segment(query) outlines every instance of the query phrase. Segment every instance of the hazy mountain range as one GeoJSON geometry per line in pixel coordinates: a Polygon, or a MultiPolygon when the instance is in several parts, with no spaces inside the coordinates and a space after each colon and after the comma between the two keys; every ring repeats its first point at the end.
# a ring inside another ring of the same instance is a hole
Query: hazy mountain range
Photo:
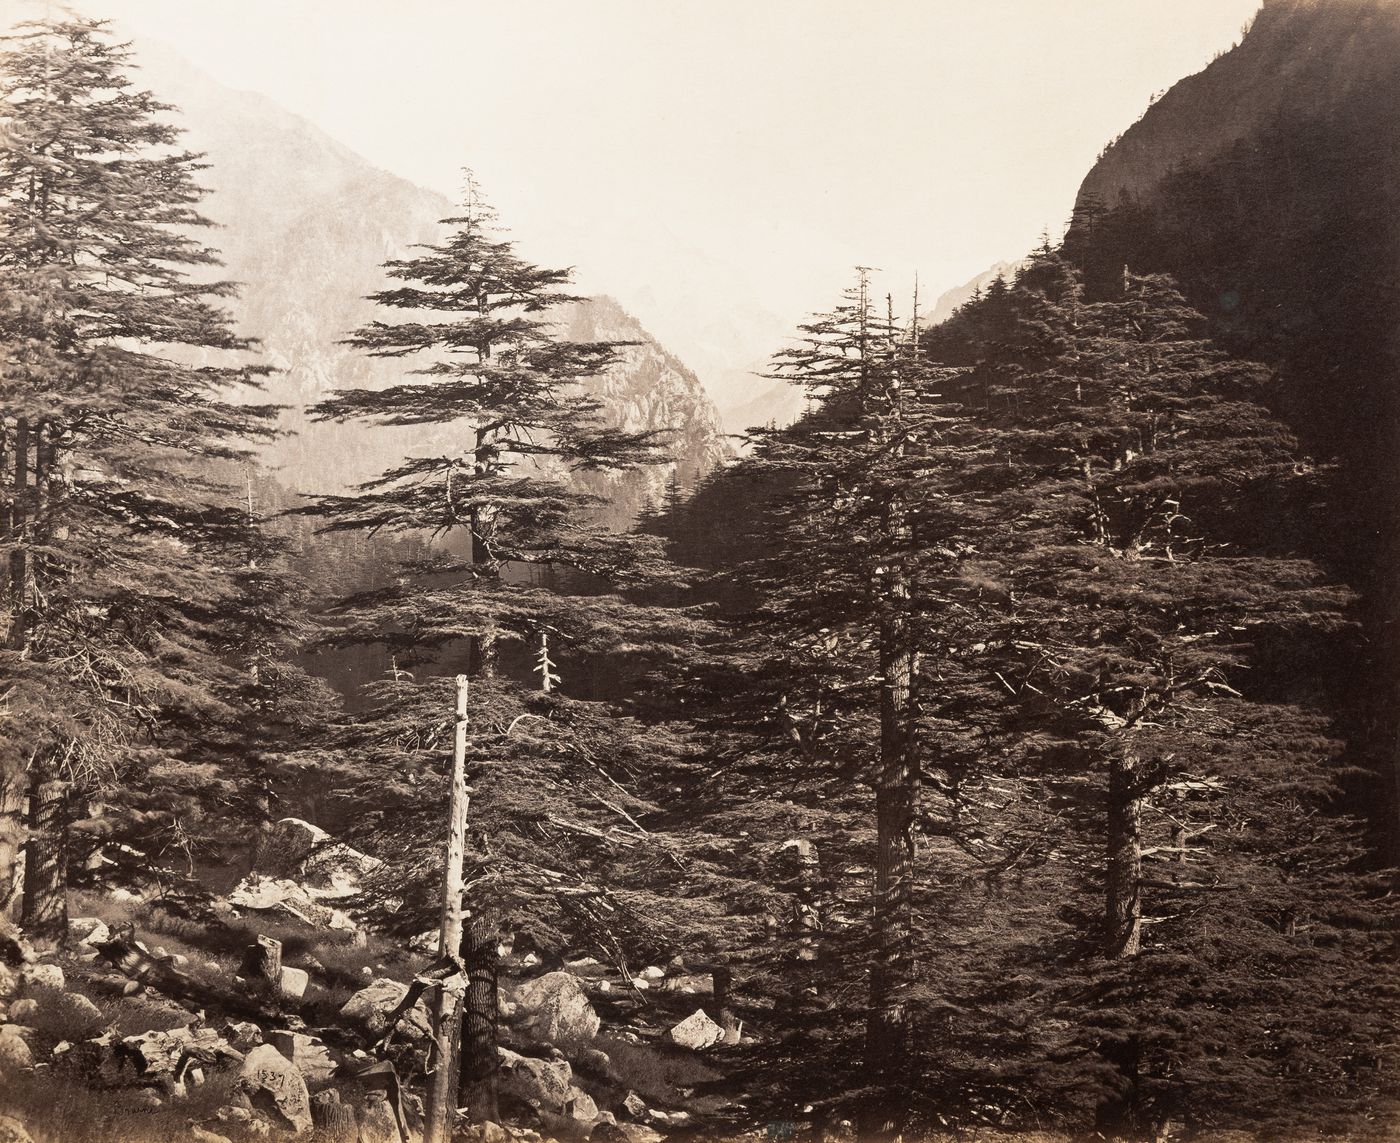
{"type": "MultiPolygon", "coordinates": [[[[243,285],[232,306],[240,331],[262,341],[262,359],[279,371],[268,381],[266,397],[287,406],[281,425],[287,434],[265,454],[285,485],[301,491],[337,491],[380,470],[407,453],[452,447],[455,435],[450,426],[413,430],[311,423],[304,410],[335,388],[389,385],[399,374],[403,364],[368,358],[337,343],[351,330],[377,315],[365,296],[383,285],[381,263],[442,236],[439,220],[453,213],[450,200],[376,167],[312,125],[261,95],[225,88],[161,45],[136,45],[143,83],[181,110],[187,145],[208,154],[204,182],[212,191],[202,210],[221,226],[208,238],[224,255],[223,275],[243,285]]],[[[586,485],[616,501],[616,518],[657,497],[674,473],[688,486],[728,453],[717,410],[696,376],[612,300],[598,297],[569,307],[557,317],[570,336],[635,341],[612,370],[590,383],[611,422],[628,429],[673,429],[674,464],[605,480],[590,476],[586,485]]]]}

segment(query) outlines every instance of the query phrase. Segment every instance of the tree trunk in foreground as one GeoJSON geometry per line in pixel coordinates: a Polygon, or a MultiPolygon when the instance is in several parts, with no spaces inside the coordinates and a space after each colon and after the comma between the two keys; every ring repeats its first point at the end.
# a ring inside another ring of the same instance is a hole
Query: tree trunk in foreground
{"type": "MultiPolygon", "coordinates": [[[[883,1091],[880,1106],[870,1109],[865,1136],[871,1139],[891,1138],[900,1131],[907,1109],[910,1016],[907,994],[914,977],[913,928],[914,825],[919,773],[915,719],[915,657],[909,613],[911,591],[907,571],[898,560],[882,572],[880,651],[882,681],[880,759],[876,790],[877,843],[874,903],[874,948],[867,1029],[866,1068],[872,1086],[883,1091]]],[[[902,541],[904,529],[895,527],[896,545],[902,541]]]]}
{"type": "Polygon", "coordinates": [[[40,947],[54,948],[61,944],[67,935],[67,806],[68,783],[36,774],[30,787],[29,836],[25,846],[25,868],[21,915],[21,926],[32,943],[40,947]]]}
{"type": "MultiPolygon", "coordinates": [[[[460,674],[456,679],[454,755],[450,783],[449,808],[449,830],[440,925],[439,955],[444,960],[457,956],[462,944],[462,903],[464,886],[465,839],[469,800],[465,777],[466,736],[468,717],[468,679],[460,674]]],[[[433,1020],[433,1042],[432,1069],[424,1130],[424,1143],[448,1143],[454,1124],[458,1090],[458,1058],[462,1013],[459,991],[445,981],[437,989],[433,1020]]]]}
{"type": "MultiPolygon", "coordinates": [[[[1123,960],[1137,956],[1141,947],[1142,907],[1141,902],[1142,856],[1141,823],[1144,793],[1139,759],[1126,752],[1110,758],[1108,781],[1104,953],[1109,960],[1123,960]]],[[[1121,1040],[1109,1042],[1102,1049],[1103,1059],[1117,1070],[1120,1076],[1119,1089],[1096,1108],[1096,1129],[1110,1138],[1132,1139],[1143,1137],[1140,1078],[1142,1047],[1139,1037],[1129,1032],[1121,1040]]]]}
{"type": "Polygon", "coordinates": [[[468,925],[463,951],[468,977],[462,1045],[462,1077],[466,1087],[466,1099],[472,1122],[499,1122],[498,1093],[499,1054],[497,1048],[498,1022],[498,998],[499,926],[487,910],[478,910],[468,925]]]}

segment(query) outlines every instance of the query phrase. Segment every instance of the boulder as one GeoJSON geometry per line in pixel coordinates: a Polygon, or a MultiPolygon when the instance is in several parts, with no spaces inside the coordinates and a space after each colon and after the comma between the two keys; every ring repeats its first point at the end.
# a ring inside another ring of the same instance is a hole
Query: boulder
{"type": "Polygon", "coordinates": [[[605,1078],[614,1078],[615,1072],[612,1061],[608,1054],[596,1048],[584,1048],[579,1050],[574,1058],[577,1064],[605,1078]]]}
{"type": "Polygon", "coordinates": [[[33,1139],[24,1126],[19,1120],[7,1115],[0,1115],[0,1143],[34,1143],[33,1139]]]}
{"type": "Polygon", "coordinates": [[[0,1002],[7,1000],[18,991],[18,977],[15,971],[4,963],[0,963],[0,1002]]]}
{"type": "Polygon", "coordinates": [[[592,1040],[598,1032],[600,1021],[577,978],[569,972],[555,971],[526,982],[517,989],[512,998],[522,1022],[539,1038],[554,1043],[566,1043],[592,1040]]]}
{"type": "Polygon", "coordinates": [[[670,1039],[680,1047],[698,1051],[708,1048],[719,1042],[724,1036],[724,1028],[713,1020],[700,1008],[693,1014],[673,1027],[668,1034],[670,1039]]]}
{"type": "Polygon", "coordinates": [[[440,942],[440,929],[434,928],[418,934],[408,940],[408,947],[413,951],[428,955],[436,955],[440,942]]]}
{"type": "Polygon", "coordinates": [[[253,1106],[275,1114],[280,1122],[290,1126],[294,1133],[299,1134],[312,1128],[309,1093],[305,1081],[295,1065],[270,1044],[262,1044],[248,1053],[238,1079],[238,1088],[249,1096],[253,1106]]]}
{"type": "Polygon", "coordinates": [[[343,912],[318,901],[312,891],[294,880],[269,878],[251,874],[240,882],[227,896],[228,904],[247,910],[281,912],[295,917],[310,925],[322,926],[353,932],[355,923],[343,912]]]}
{"type": "Polygon", "coordinates": [[[230,1044],[235,1050],[246,1052],[263,1043],[264,1039],[261,1028],[255,1023],[245,1021],[229,1023],[225,1030],[225,1036],[230,1044]]]}
{"type": "Polygon", "coordinates": [[[31,997],[25,997],[11,1002],[8,1009],[8,1020],[13,1023],[29,1023],[37,1016],[39,1009],[39,1004],[37,1000],[31,997]]]}
{"type": "Polygon", "coordinates": [[[623,1108],[628,1115],[637,1120],[645,1119],[648,1109],[646,1102],[634,1091],[629,1091],[623,1101],[623,1108]]]}
{"type": "Polygon", "coordinates": [[[71,918],[69,924],[69,939],[82,946],[90,946],[110,940],[111,934],[108,925],[98,918],[89,917],[71,918]]]}
{"type": "Polygon", "coordinates": [[[361,879],[381,864],[378,860],[333,839],[326,831],[301,819],[285,818],[274,824],[259,850],[258,871],[275,878],[291,878],[308,887],[313,896],[348,896],[359,892],[361,879]]]}
{"type": "Polygon", "coordinates": [[[359,1116],[359,1143],[401,1143],[401,1138],[393,1109],[387,1100],[379,1098],[369,1100],[361,1110],[359,1116]]]}
{"type": "Polygon", "coordinates": [[[192,1126],[190,1130],[190,1138],[193,1143],[232,1143],[227,1137],[206,1130],[198,1126],[192,1126]]]}
{"type": "Polygon", "coordinates": [[[558,1115],[566,1115],[577,1090],[572,1084],[572,1069],[566,1061],[541,1059],[523,1056],[508,1049],[500,1048],[500,1088],[502,1092],[523,1101],[538,1110],[558,1115]]]}
{"type": "Polygon", "coordinates": [[[280,971],[279,992],[285,998],[298,1000],[303,998],[309,985],[310,978],[309,973],[305,969],[283,966],[280,971]]]}
{"type": "Polygon", "coordinates": [[[65,1005],[71,1017],[90,1022],[100,1028],[104,1022],[104,1017],[101,1011],[90,998],[80,993],[72,992],[65,994],[65,1005]]]}
{"type": "MultiPolygon", "coordinates": [[[[340,1010],[340,1015],[363,1028],[373,1036],[382,1036],[387,1029],[390,1015],[403,1000],[409,987],[387,978],[375,978],[369,985],[352,995],[340,1010]]],[[[399,1033],[415,1038],[430,1036],[431,1016],[421,998],[410,1011],[403,1016],[398,1025],[399,1033]]]]}
{"type": "Polygon", "coordinates": [[[325,830],[301,819],[290,817],[279,820],[271,826],[259,845],[257,857],[257,871],[273,877],[293,877],[299,872],[302,862],[319,846],[330,842],[330,836],[325,830]]]}
{"type": "Polygon", "coordinates": [[[21,991],[27,992],[31,990],[47,988],[62,992],[66,986],[63,971],[59,966],[51,964],[33,964],[23,967],[20,976],[21,991]]]}
{"type": "Polygon", "coordinates": [[[622,1134],[627,1143],[662,1143],[664,1136],[652,1127],[637,1123],[624,1122],[618,1124],[617,1128],[622,1134]]]}
{"type": "Polygon", "coordinates": [[[34,1060],[29,1045],[22,1036],[18,1025],[6,1025],[0,1028],[0,1077],[8,1072],[32,1069],[34,1060]]]}
{"type": "Polygon", "coordinates": [[[577,1087],[572,1087],[570,1098],[566,1107],[567,1115],[578,1123],[591,1125],[599,1119],[599,1110],[593,1098],[581,1089],[577,1087]]]}
{"type": "Polygon", "coordinates": [[[269,1034],[271,1042],[283,1056],[291,1062],[309,1083],[318,1083],[330,1078],[336,1070],[337,1066],[325,1044],[317,1037],[300,1032],[275,1030],[269,1034]]]}

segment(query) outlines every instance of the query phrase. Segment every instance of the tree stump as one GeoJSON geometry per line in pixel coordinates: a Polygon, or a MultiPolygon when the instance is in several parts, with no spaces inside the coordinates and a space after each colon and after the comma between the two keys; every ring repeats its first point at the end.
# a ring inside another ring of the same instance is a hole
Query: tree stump
{"type": "Polygon", "coordinates": [[[282,973],[282,943],[278,940],[260,935],[254,944],[247,946],[239,974],[249,979],[266,981],[273,989],[280,989],[282,973]]]}
{"type": "Polygon", "coordinates": [[[357,1120],[353,1108],[340,1102],[339,1094],[332,1089],[319,1093],[311,1099],[311,1111],[314,1126],[325,1143],[357,1143],[359,1134],[357,1120]]]}

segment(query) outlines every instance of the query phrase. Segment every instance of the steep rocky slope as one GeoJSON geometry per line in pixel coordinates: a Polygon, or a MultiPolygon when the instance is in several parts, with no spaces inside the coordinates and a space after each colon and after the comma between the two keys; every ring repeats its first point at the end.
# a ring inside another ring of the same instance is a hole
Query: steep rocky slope
{"type": "MultiPolygon", "coordinates": [[[[288,406],[281,425],[287,434],[265,454],[283,482],[300,491],[336,491],[376,473],[406,453],[453,446],[452,430],[388,430],[309,423],[304,409],[334,388],[379,387],[393,381],[402,365],[366,358],[337,343],[348,331],[377,315],[364,297],[384,284],[380,264],[442,234],[439,220],[451,213],[450,201],[371,165],[306,122],[263,97],[222,87],[165,50],[140,45],[143,81],[182,110],[189,145],[208,154],[206,213],[222,226],[212,239],[225,255],[225,276],[244,285],[233,307],[242,331],[262,340],[263,360],[280,371],[268,382],[267,397],[288,406]]],[[[581,337],[592,328],[645,345],[626,352],[617,367],[591,384],[614,422],[635,429],[675,428],[675,465],[620,477],[598,490],[634,511],[667,482],[673,470],[687,486],[716,463],[725,450],[714,407],[697,378],[612,303],[601,299],[574,306],[560,319],[581,337]]],[[[610,513],[621,523],[626,512],[610,513]]]]}

